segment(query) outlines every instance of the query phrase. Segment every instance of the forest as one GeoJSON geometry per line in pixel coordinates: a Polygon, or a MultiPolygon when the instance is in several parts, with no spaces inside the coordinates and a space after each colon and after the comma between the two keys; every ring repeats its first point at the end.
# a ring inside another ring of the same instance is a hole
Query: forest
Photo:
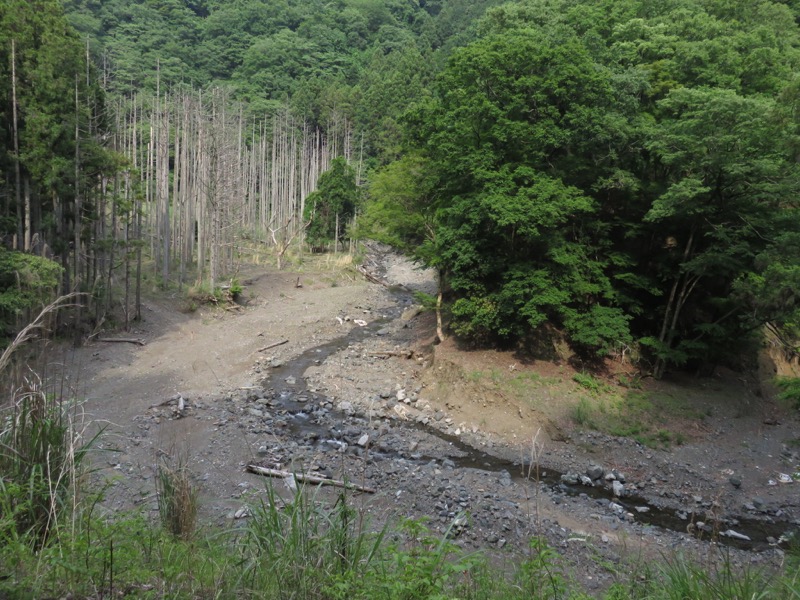
{"type": "Polygon", "coordinates": [[[123,329],[139,316],[143,277],[164,286],[201,286],[211,292],[234,279],[237,261],[270,255],[279,266],[307,252],[345,248],[352,240],[370,238],[392,244],[437,270],[446,332],[472,345],[511,347],[535,354],[563,339],[586,364],[611,356],[628,356],[657,378],[674,368],[704,373],[718,364],[744,368],[767,329],[793,353],[800,324],[799,124],[800,6],[774,0],[575,0],[469,1],[337,0],[329,3],[286,0],[5,0],[0,7],[0,194],[1,198],[0,323],[7,336],[55,293],[85,292],[72,322],[79,334],[113,319],[123,329]]]}

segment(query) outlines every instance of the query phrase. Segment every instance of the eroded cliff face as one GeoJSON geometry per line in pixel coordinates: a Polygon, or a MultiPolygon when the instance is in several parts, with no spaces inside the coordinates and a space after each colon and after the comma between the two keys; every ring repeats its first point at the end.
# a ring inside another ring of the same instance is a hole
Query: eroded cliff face
{"type": "Polygon", "coordinates": [[[773,329],[767,326],[764,330],[764,345],[758,356],[758,388],[763,398],[773,398],[778,391],[774,381],[778,378],[800,378],[800,354],[794,352],[787,342],[779,337],[773,329]]]}

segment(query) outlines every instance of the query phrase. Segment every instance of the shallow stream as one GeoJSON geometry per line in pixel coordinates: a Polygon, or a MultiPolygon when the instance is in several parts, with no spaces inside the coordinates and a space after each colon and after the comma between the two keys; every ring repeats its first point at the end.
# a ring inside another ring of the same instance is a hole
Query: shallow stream
{"type": "MultiPolygon", "coordinates": [[[[707,519],[706,509],[698,509],[698,514],[692,514],[691,510],[681,511],[663,508],[627,488],[623,498],[616,498],[609,486],[598,485],[594,487],[564,484],[561,473],[543,464],[535,468],[489,454],[473,447],[457,437],[446,434],[432,427],[413,422],[398,422],[396,426],[412,429],[445,442],[452,452],[448,458],[459,468],[480,470],[499,473],[506,471],[518,482],[529,480],[531,485],[545,485],[560,493],[614,502],[622,507],[621,512],[634,515],[634,520],[643,524],[685,533],[690,525],[705,517],[705,530],[701,535],[706,539],[713,538],[722,544],[753,551],[761,551],[770,547],[768,538],[776,540],[788,532],[797,529],[791,523],[744,516],[723,516],[715,520],[707,519]],[[730,529],[750,540],[727,537],[718,534],[730,529]],[[539,473],[534,479],[523,474],[539,473]]],[[[401,303],[409,301],[405,294],[398,294],[398,303],[383,316],[363,327],[355,326],[346,335],[306,351],[297,357],[272,370],[271,388],[277,408],[293,416],[292,428],[298,436],[313,434],[321,441],[329,436],[330,426],[314,424],[307,416],[311,406],[323,403],[328,399],[308,390],[304,376],[308,368],[322,363],[329,357],[368,337],[373,336],[399,315],[402,308],[401,303]]],[[[420,455],[411,459],[426,464],[437,457],[420,455]]],[[[331,417],[345,421],[345,414],[330,410],[331,417]]],[[[402,458],[388,454],[386,458],[402,458]]]]}

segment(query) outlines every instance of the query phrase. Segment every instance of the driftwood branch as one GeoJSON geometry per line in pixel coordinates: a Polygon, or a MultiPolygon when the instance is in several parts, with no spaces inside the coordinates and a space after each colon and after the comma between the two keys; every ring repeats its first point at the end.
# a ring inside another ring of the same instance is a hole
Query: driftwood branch
{"type": "Polygon", "coordinates": [[[273,343],[258,349],[257,351],[260,352],[288,343],[289,339],[285,339],[273,343]]]}
{"type": "Polygon", "coordinates": [[[365,278],[371,282],[381,285],[385,287],[389,287],[388,283],[385,282],[368,272],[364,266],[358,266],[357,269],[365,278]]]}
{"type": "Polygon", "coordinates": [[[380,358],[395,357],[400,357],[408,359],[412,358],[414,355],[414,350],[401,350],[399,351],[391,351],[375,352],[371,353],[371,356],[380,358]]]}
{"type": "Polygon", "coordinates": [[[376,489],[317,476],[293,473],[289,471],[274,469],[248,464],[245,469],[252,473],[269,477],[284,478],[293,476],[296,481],[301,482],[305,482],[323,485],[327,485],[349,489],[356,491],[368,493],[375,493],[376,489]]]}
{"type": "Polygon", "coordinates": [[[35,336],[36,329],[45,329],[48,314],[53,313],[65,307],[74,306],[70,301],[77,297],[86,295],[81,293],[72,293],[60,297],[44,308],[36,318],[19,332],[16,337],[5,349],[0,356],[0,373],[4,370],[9,363],[12,355],[18,347],[24,344],[35,336]]]}
{"type": "Polygon", "coordinates": [[[123,343],[130,343],[139,345],[144,347],[145,343],[143,340],[135,338],[98,338],[97,341],[101,342],[116,343],[114,342],[123,343]]]}

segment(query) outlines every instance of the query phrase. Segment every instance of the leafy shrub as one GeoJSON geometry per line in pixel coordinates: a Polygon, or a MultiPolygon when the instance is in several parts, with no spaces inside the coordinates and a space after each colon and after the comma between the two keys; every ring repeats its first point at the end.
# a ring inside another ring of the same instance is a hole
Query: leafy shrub
{"type": "Polygon", "coordinates": [[[0,328],[8,328],[14,325],[17,316],[25,310],[39,307],[52,299],[60,278],[62,269],[58,264],[50,260],[33,255],[7,250],[0,245],[0,328]]]}
{"type": "Polygon", "coordinates": [[[575,373],[572,379],[582,387],[589,391],[593,395],[599,395],[610,391],[610,387],[590,374],[584,373],[575,373]]]}
{"type": "Polygon", "coordinates": [[[789,402],[796,408],[800,409],[800,378],[793,378],[783,377],[781,378],[777,378],[775,382],[779,390],[778,397],[782,400],[789,402]]]}

